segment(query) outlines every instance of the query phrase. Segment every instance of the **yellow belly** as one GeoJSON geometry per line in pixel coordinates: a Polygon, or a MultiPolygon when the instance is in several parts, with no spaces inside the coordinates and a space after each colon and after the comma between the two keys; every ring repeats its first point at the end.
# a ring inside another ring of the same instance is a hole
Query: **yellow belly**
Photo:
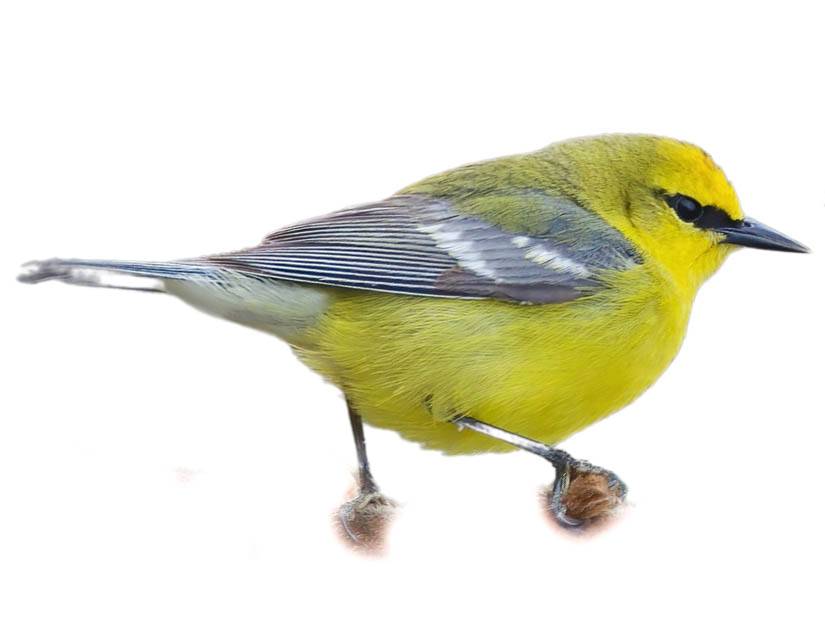
{"type": "Polygon", "coordinates": [[[621,274],[613,287],[597,295],[562,304],[527,306],[489,300],[451,300],[354,291],[338,291],[318,324],[305,334],[305,344],[295,349],[305,362],[341,388],[368,424],[398,431],[403,437],[448,453],[509,450],[508,445],[468,431],[459,431],[445,420],[461,413],[546,443],[555,443],[628,404],[654,382],[678,352],[686,326],[693,294],[676,295],[674,287],[639,271],[621,274]]]}

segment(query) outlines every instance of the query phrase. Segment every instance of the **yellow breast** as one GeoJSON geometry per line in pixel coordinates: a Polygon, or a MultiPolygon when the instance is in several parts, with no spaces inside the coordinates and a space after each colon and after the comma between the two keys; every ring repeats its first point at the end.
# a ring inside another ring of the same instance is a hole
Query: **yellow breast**
{"type": "Polygon", "coordinates": [[[631,402],[655,381],[675,356],[684,335],[694,291],[679,291],[668,279],[641,268],[615,274],[616,281],[601,293],[569,303],[528,306],[489,300],[452,300],[352,291],[338,291],[319,323],[306,334],[306,345],[296,350],[304,361],[342,389],[368,424],[398,431],[403,437],[449,453],[510,450],[510,446],[474,433],[458,431],[444,420],[462,413],[546,443],[555,443],[631,402]]]}

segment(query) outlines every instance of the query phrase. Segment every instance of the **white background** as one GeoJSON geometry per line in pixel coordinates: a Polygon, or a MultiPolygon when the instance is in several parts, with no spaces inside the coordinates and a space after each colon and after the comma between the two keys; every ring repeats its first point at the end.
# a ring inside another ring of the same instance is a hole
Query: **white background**
{"type": "Polygon", "coordinates": [[[649,616],[822,616],[823,495],[821,474],[825,147],[822,16],[789,1],[767,10],[753,3],[727,8],[721,3],[498,3],[409,3],[404,10],[385,3],[302,3],[298,9],[265,2],[4,2],[0,14],[0,163],[2,327],[2,407],[0,425],[0,617],[168,617],[649,616]],[[413,180],[465,162],[537,148],[566,137],[612,131],[655,132],[696,142],[713,154],[734,182],[747,212],[813,247],[811,256],[741,250],[699,294],[683,353],[656,386],[632,407],[564,443],[572,453],[614,469],[629,483],[631,506],[620,520],[596,535],[572,538],[547,524],[535,494],[551,477],[550,466],[527,454],[446,458],[381,431],[367,429],[374,470],[385,491],[404,504],[384,558],[363,558],[338,542],[329,518],[351,485],[354,458],[342,399],[273,338],[207,317],[166,296],[46,285],[27,288],[13,281],[20,262],[49,256],[164,259],[239,248],[294,220],[386,196],[413,180]]]}

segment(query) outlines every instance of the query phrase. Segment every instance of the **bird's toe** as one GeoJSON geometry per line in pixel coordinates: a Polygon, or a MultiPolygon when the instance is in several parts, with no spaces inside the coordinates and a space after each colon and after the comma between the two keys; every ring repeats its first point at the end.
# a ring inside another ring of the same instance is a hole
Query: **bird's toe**
{"type": "Polygon", "coordinates": [[[337,527],[345,541],[357,549],[373,552],[382,550],[385,542],[388,527],[397,508],[396,502],[377,491],[360,494],[353,499],[345,503],[339,508],[336,519],[337,527]]]}
{"type": "Polygon", "coordinates": [[[564,527],[573,529],[586,527],[597,522],[602,522],[614,513],[624,501],[627,491],[626,485],[612,472],[596,467],[585,462],[576,462],[570,467],[566,484],[558,482],[548,490],[545,503],[555,521],[564,527]]]}

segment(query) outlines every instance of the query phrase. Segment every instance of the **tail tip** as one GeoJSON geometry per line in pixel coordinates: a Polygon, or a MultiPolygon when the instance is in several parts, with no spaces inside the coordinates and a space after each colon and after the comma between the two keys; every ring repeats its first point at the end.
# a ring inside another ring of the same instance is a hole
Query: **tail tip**
{"type": "Polygon", "coordinates": [[[60,260],[56,259],[49,259],[47,260],[36,260],[27,262],[21,265],[22,271],[17,277],[17,280],[22,283],[33,284],[52,279],[62,279],[68,276],[70,272],[69,268],[62,264],[60,260]]]}

